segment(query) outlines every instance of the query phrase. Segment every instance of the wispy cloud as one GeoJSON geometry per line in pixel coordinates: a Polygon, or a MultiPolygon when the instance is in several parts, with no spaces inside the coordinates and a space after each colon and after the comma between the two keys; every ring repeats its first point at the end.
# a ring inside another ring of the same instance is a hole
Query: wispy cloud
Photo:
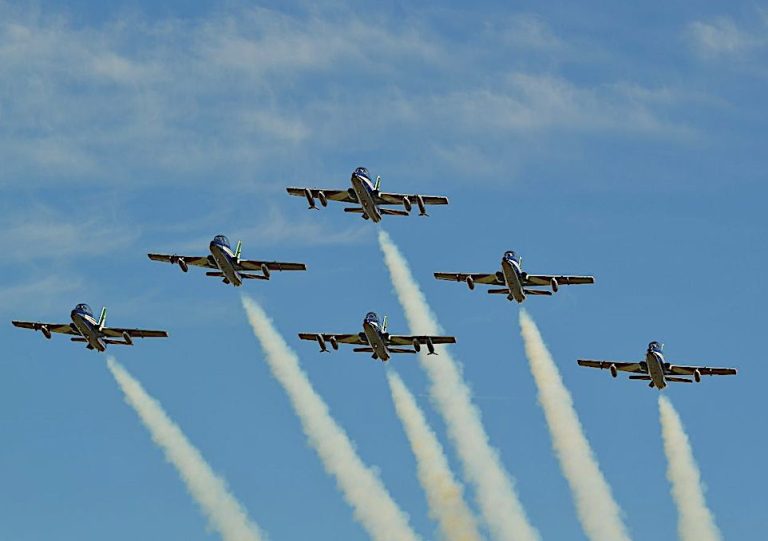
{"type": "Polygon", "coordinates": [[[52,261],[83,256],[96,256],[111,253],[131,244],[139,236],[135,228],[129,230],[93,217],[84,217],[80,212],[65,216],[39,204],[36,208],[27,208],[22,216],[12,211],[4,215],[0,223],[0,243],[5,246],[10,246],[14,248],[6,251],[4,257],[8,260],[19,262],[28,262],[41,260],[52,261]]]}
{"type": "Polygon", "coordinates": [[[83,290],[83,279],[65,274],[55,273],[39,279],[26,280],[18,283],[0,287],[0,305],[6,313],[12,310],[17,310],[12,317],[19,319],[41,317],[46,313],[61,313],[61,321],[67,321],[67,300],[74,305],[75,301],[74,294],[83,290]],[[35,313],[28,312],[34,308],[35,313]]]}
{"type": "Polygon", "coordinates": [[[765,47],[768,43],[768,21],[765,17],[757,19],[759,26],[751,29],[737,24],[734,20],[728,17],[723,16],[706,21],[694,21],[687,25],[685,34],[689,44],[695,52],[704,57],[727,57],[739,56],[756,49],[765,47]]]}
{"type": "Polygon", "coordinates": [[[46,11],[0,5],[0,151],[5,170],[0,175],[0,188],[11,188],[20,181],[61,186],[61,180],[76,184],[99,182],[144,187],[176,183],[191,184],[226,178],[226,189],[272,182],[275,171],[295,169],[297,161],[316,164],[330,152],[360,153],[382,144],[401,154],[418,147],[420,159],[438,171],[452,168],[446,149],[460,149],[466,157],[482,154],[465,144],[469,136],[480,147],[500,137],[533,132],[555,138],[562,129],[670,138],[688,132],[658,102],[622,92],[622,80],[598,84],[572,80],[560,73],[505,63],[500,73],[495,58],[510,50],[534,50],[573,55],[543,18],[528,14],[512,15],[484,29],[481,21],[459,46],[455,37],[418,11],[399,18],[372,13],[362,17],[343,2],[333,8],[295,15],[266,8],[229,7],[187,20],[169,18],[154,22],[134,15],[87,27],[46,11]]]}

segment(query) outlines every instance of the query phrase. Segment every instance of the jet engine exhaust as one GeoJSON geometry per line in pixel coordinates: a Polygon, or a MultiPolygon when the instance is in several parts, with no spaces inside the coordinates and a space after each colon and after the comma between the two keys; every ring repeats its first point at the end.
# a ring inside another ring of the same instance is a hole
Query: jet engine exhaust
{"type": "MultiPolygon", "coordinates": [[[[530,524],[508,474],[500,461],[498,453],[490,444],[477,407],[473,404],[470,391],[463,379],[458,364],[447,349],[441,357],[440,362],[435,362],[422,351],[418,358],[430,381],[430,396],[447,427],[449,437],[456,448],[467,479],[474,486],[480,510],[493,538],[520,541],[538,541],[539,535],[535,528],[530,524]]],[[[413,276],[404,257],[385,231],[380,230],[378,240],[394,287],[400,303],[403,306],[412,334],[440,334],[440,327],[423,294],[413,276]]]]}
{"type": "Polygon", "coordinates": [[[190,494],[197,503],[207,518],[212,528],[219,532],[225,541],[261,541],[262,537],[257,526],[250,519],[241,505],[228,490],[223,479],[215,474],[200,453],[188,440],[179,426],[170,419],[159,402],[149,395],[138,381],[131,376],[115,359],[110,357],[107,361],[107,366],[123,392],[127,403],[136,411],[145,427],[149,430],[153,440],[163,451],[167,459],[176,469],[190,494]]]}
{"type": "Polygon", "coordinates": [[[659,399],[659,408],[664,450],[668,462],[667,477],[671,484],[671,493],[678,511],[678,533],[681,541],[721,541],[721,534],[715,523],[713,515],[706,503],[699,469],[693,455],[689,439],[684,429],[681,419],[670,401],[662,395],[659,399]]]}
{"type": "Polygon", "coordinates": [[[440,538],[446,541],[478,541],[482,539],[478,531],[475,519],[464,499],[462,486],[453,475],[441,444],[429,425],[415,398],[395,371],[387,370],[387,376],[396,412],[404,428],[412,451],[416,459],[418,479],[426,494],[430,516],[436,520],[442,534],[440,538]]]}
{"type": "Polygon", "coordinates": [[[419,538],[409,525],[407,517],[394,501],[375,472],[363,463],[347,433],[337,423],[331,415],[328,406],[312,386],[311,382],[300,366],[298,356],[291,350],[261,307],[249,297],[243,296],[242,303],[254,333],[264,351],[264,358],[275,378],[285,390],[311,447],[316,451],[326,471],[336,479],[337,485],[354,512],[354,516],[374,541],[418,541],[419,538]]]}
{"type": "Polygon", "coordinates": [[[552,440],[552,445],[559,461],[561,470],[569,485],[582,529],[591,541],[629,541],[630,537],[621,517],[622,511],[614,499],[610,488],[601,471],[573,405],[571,396],[535,324],[523,309],[520,313],[521,332],[529,365],[537,387],[539,402],[544,412],[552,440]]]}

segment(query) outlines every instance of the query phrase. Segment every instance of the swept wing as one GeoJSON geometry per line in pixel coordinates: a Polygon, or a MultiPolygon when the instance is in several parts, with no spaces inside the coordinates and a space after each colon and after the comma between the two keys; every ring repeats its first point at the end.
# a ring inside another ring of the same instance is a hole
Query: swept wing
{"type": "Polygon", "coordinates": [[[603,369],[610,369],[611,366],[615,366],[616,370],[625,372],[645,374],[648,372],[641,363],[633,362],[623,362],[599,360],[584,360],[580,359],[577,361],[580,366],[603,369]]]}
{"type": "Polygon", "coordinates": [[[72,324],[68,323],[61,324],[57,323],[27,322],[29,321],[12,321],[13,325],[20,328],[24,328],[34,330],[41,330],[45,328],[52,333],[56,333],[80,336],[80,334],[72,324]]]}
{"type": "Polygon", "coordinates": [[[306,191],[308,190],[313,198],[322,200],[322,196],[329,200],[344,202],[349,202],[354,203],[358,202],[356,196],[348,190],[307,188],[293,187],[289,187],[285,190],[291,195],[301,197],[306,197],[306,191]]]}
{"type": "Polygon", "coordinates": [[[176,264],[182,259],[186,264],[206,268],[211,268],[215,269],[218,268],[215,263],[209,256],[184,256],[165,254],[161,254],[149,253],[148,256],[151,260],[176,264]]]}
{"type": "Polygon", "coordinates": [[[498,278],[497,274],[465,273],[439,273],[434,273],[435,279],[462,282],[466,282],[468,278],[471,278],[474,283],[493,285],[505,285],[504,281],[498,278]]]}

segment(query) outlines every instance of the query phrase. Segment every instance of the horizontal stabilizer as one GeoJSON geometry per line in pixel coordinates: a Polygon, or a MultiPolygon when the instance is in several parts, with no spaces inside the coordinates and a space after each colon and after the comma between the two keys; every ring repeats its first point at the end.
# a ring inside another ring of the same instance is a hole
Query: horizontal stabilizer
{"type": "Polygon", "coordinates": [[[205,272],[206,276],[217,277],[224,277],[224,274],[221,272],[217,272],[214,271],[210,272],[205,272]]]}
{"type": "Polygon", "coordinates": [[[504,288],[502,289],[489,289],[487,292],[490,294],[510,294],[510,290],[508,288],[504,288]]]}
{"type": "Polygon", "coordinates": [[[641,380],[650,381],[652,378],[650,376],[636,375],[631,375],[627,378],[629,379],[636,380],[641,380]]]}
{"type": "Polygon", "coordinates": [[[364,209],[360,207],[346,207],[345,209],[344,207],[344,212],[353,213],[358,213],[362,214],[364,213],[364,209]]]}
{"type": "Polygon", "coordinates": [[[382,215],[408,216],[410,213],[404,210],[395,209],[381,208],[379,209],[382,215]]]}
{"type": "Polygon", "coordinates": [[[551,296],[553,292],[546,290],[545,290],[523,289],[524,293],[528,295],[540,295],[551,296]]]}
{"type": "Polygon", "coordinates": [[[412,349],[398,348],[388,348],[389,353],[405,353],[414,354],[417,352],[416,351],[412,349]]]}
{"type": "Polygon", "coordinates": [[[357,352],[370,353],[374,352],[373,348],[369,347],[361,347],[359,348],[355,348],[354,347],[353,352],[357,352]]]}
{"type": "Polygon", "coordinates": [[[259,275],[245,274],[241,273],[240,276],[243,279],[254,279],[265,280],[269,280],[269,277],[263,275],[259,275]]]}
{"type": "Polygon", "coordinates": [[[666,381],[671,382],[691,383],[694,381],[684,378],[678,377],[666,376],[665,379],[666,381]]]}

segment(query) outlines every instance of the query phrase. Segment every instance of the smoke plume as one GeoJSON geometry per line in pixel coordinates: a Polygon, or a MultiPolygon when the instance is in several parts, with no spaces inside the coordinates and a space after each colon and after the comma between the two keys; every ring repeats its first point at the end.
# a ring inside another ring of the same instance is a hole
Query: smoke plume
{"type": "Polygon", "coordinates": [[[715,523],[714,518],[706,503],[700,473],[692,452],[691,447],[680,418],[670,401],[663,396],[659,396],[659,406],[664,450],[668,463],[667,476],[671,484],[671,492],[678,511],[678,531],[681,541],[721,541],[721,535],[715,523]]]}
{"type": "Polygon", "coordinates": [[[521,331],[530,368],[538,390],[540,403],[544,412],[552,439],[552,444],[558,458],[561,469],[571,489],[581,525],[588,538],[593,541],[629,541],[629,536],[622,520],[622,512],[612,496],[612,492],[601,471],[574,408],[571,396],[563,382],[558,369],[544,343],[537,326],[525,311],[520,311],[521,331]]]}
{"type": "Polygon", "coordinates": [[[168,461],[174,465],[191,495],[199,505],[212,527],[219,532],[225,541],[258,541],[262,539],[257,526],[248,517],[244,509],[228,490],[224,481],[214,473],[199,452],[187,439],[180,428],[167,416],[159,402],[148,395],[139,382],[135,379],[113,358],[108,358],[107,365],[113,376],[123,391],[126,401],[136,412],[151,435],[154,442],[163,450],[168,461]]]}
{"type": "Polygon", "coordinates": [[[407,517],[395,503],[378,477],[362,462],[348,436],[332,417],[326,404],[313,388],[307,376],[300,367],[298,358],[285,342],[261,307],[250,298],[243,296],[242,302],[253,330],[265,353],[265,357],[273,375],[286,391],[310,444],[319,455],[327,472],[335,477],[339,488],[353,509],[355,517],[375,541],[416,541],[418,537],[409,525],[407,517]]]}
{"type": "Polygon", "coordinates": [[[415,399],[396,372],[389,370],[387,374],[393,400],[397,414],[403,425],[412,450],[416,459],[419,481],[426,494],[431,517],[437,521],[441,532],[441,538],[447,541],[480,541],[480,537],[475,519],[463,498],[463,488],[453,475],[439,440],[429,426],[415,399]]]}
{"type": "MultiPolygon", "coordinates": [[[[419,359],[430,380],[430,396],[444,420],[448,429],[448,434],[458,452],[466,477],[475,487],[479,509],[493,536],[502,541],[532,541],[540,539],[538,533],[530,523],[514,489],[512,481],[502,465],[497,452],[490,444],[478,410],[472,402],[470,390],[463,380],[459,367],[447,350],[442,348],[439,357],[428,357],[422,349],[419,359]]],[[[440,330],[438,323],[417,283],[414,279],[404,258],[387,234],[382,229],[379,233],[379,242],[399,300],[404,309],[411,331],[415,334],[437,334],[440,330]]]]}

